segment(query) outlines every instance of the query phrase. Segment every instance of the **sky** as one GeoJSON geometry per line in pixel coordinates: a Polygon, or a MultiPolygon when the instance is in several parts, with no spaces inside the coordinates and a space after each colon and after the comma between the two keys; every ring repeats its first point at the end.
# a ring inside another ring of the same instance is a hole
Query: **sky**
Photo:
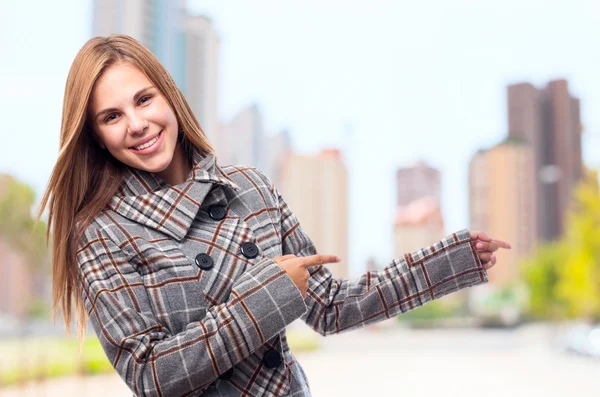
{"type": "MultiPolygon", "coordinates": [[[[600,35],[600,2],[593,0],[504,0],[370,1],[187,0],[188,11],[211,17],[220,36],[219,110],[221,119],[227,121],[249,104],[258,103],[269,134],[289,129],[296,151],[313,154],[326,147],[342,148],[349,175],[351,275],[362,273],[366,259],[373,255],[381,266],[392,260],[392,226],[396,193],[395,170],[421,159],[442,171],[442,209],[448,233],[468,227],[468,161],[477,150],[499,143],[507,134],[506,85],[526,81],[542,87],[548,80],[568,78],[571,94],[581,99],[584,161],[592,167],[600,167],[600,53],[596,40],[600,35]]],[[[33,186],[39,197],[45,188],[57,156],[63,93],[68,70],[77,51],[91,36],[91,1],[59,0],[53,2],[0,0],[0,113],[1,119],[0,172],[10,173],[33,186]]]]}

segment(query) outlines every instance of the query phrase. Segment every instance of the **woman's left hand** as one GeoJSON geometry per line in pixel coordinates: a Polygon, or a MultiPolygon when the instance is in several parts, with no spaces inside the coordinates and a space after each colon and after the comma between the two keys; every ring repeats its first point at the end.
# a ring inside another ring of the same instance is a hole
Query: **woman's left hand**
{"type": "Polygon", "coordinates": [[[487,270],[496,264],[496,255],[493,253],[499,249],[497,248],[511,249],[511,245],[508,243],[501,240],[489,238],[485,233],[477,231],[471,231],[470,233],[472,242],[478,256],[482,263],[484,269],[487,270]]]}

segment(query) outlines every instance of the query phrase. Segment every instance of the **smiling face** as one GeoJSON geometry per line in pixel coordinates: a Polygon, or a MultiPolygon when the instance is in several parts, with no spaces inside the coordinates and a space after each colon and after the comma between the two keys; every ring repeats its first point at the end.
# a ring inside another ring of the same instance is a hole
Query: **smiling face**
{"type": "Polygon", "coordinates": [[[163,179],[172,184],[173,176],[180,176],[185,172],[179,169],[183,163],[179,161],[173,161],[174,156],[180,157],[181,152],[177,144],[178,125],[176,116],[164,97],[149,79],[139,69],[127,62],[118,62],[107,68],[97,80],[92,92],[88,109],[88,116],[99,144],[110,152],[114,158],[131,167],[158,174],[163,179]]]}

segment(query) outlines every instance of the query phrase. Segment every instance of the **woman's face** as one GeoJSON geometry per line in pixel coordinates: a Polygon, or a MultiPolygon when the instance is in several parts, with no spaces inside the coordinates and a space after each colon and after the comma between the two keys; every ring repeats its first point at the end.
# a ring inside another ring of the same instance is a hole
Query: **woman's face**
{"type": "Polygon", "coordinates": [[[178,125],[175,114],[158,90],[139,69],[127,62],[119,62],[108,67],[98,79],[93,89],[88,110],[88,116],[92,123],[96,138],[101,146],[109,151],[114,158],[127,165],[138,169],[162,175],[175,172],[170,169],[177,141],[178,125]]]}

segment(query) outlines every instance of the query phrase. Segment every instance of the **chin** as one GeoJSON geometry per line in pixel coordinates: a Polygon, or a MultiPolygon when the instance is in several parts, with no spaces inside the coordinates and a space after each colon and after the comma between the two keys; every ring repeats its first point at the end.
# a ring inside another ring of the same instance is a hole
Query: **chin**
{"type": "Polygon", "coordinates": [[[163,171],[167,169],[171,162],[172,158],[170,157],[168,158],[161,156],[161,158],[143,160],[137,159],[131,164],[127,164],[133,167],[144,171],[154,173],[158,173],[163,171]]]}

